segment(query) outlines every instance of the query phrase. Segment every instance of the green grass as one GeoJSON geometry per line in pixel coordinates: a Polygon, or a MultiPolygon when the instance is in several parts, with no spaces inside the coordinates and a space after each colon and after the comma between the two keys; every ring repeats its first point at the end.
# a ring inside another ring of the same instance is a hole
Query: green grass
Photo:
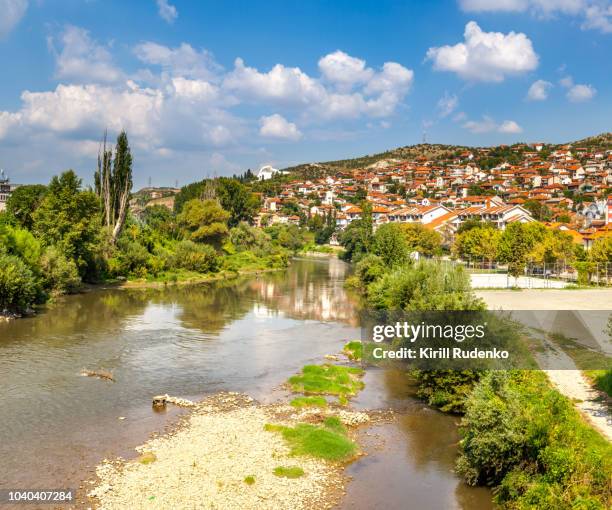
{"type": "Polygon", "coordinates": [[[273,472],[276,476],[288,478],[293,479],[298,478],[304,475],[304,472],[302,468],[298,466],[289,466],[287,467],[283,466],[279,466],[274,468],[273,472]]]}
{"type": "Polygon", "coordinates": [[[291,455],[303,455],[316,457],[331,461],[346,461],[354,457],[357,451],[357,445],[347,437],[345,428],[336,417],[328,417],[322,426],[317,426],[301,422],[294,427],[288,427],[280,425],[266,424],[265,430],[273,432],[280,432],[290,447],[291,455]]]}
{"type": "Polygon", "coordinates": [[[592,381],[595,387],[601,391],[605,392],[608,396],[612,397],[612,369],[608,370],[585,370],[584,372],[587,377],[592,381]]]}
{"type": "Polygon", "coordinates": [[[328,403],[324,397],[311,396],[309,397],[298,397],[293,399],[290,403],[291,406],[299,408],[310,407],[327,407],[328,403]]]}
{"type": "Polygon", "coordinates": [[[294,392],[302,392],[308,394],[324,394],[345,396],[350,395],[354,395],[363,388],[364,384],[358,379],[364,372],[361,368],[349,367],[325,364],[323,365],[308,365],[304,366],[300,375],[292,376],[288,381],[291,388],[294,392]]]}
{"type": "MultiPolygon", "coordinates": [[[[599,381],[599,376],[604,375],[606,371],[602,369],[598,369],[595,367],[607,366],[611,366],[612,362],[611,358],[603,353],[597,352],[579,343],[575,340],[567,337],[560,333],[552,333],[547,336],[566,353],[575,363],[578,368],[586,372],[595,372],[596,377],[592,379],[606,387],[606,377],[599,381]]],[[[607,386],[609,390],[612,383],[612,375],[607,376],[607,386]]],[[[608,392],[603,387],[599,389],[608,392]]]]}
{"type": "Polygon", "coordinates": [[[137,458],[138,462],[145,465],[150,464],[156,461],[157,459],[156,455],[154,453],[150,452],[146,452],[144,453],[137,458]]]}
{"type": "Polygon", "coordinates": [[[347,355],[350,360],[358,361],[362,359],[363,346],[361,341],[355,340],[356,341],[351,341],[346,344],[343,349],[343,352],[347,355]]]}
{"type": "Polygon", "coordinates": [[[253,475],[249,475],[244,478],[244,483],[246,483],[248,485],[253,485],[255,482],[255,478],[253,475]]]}

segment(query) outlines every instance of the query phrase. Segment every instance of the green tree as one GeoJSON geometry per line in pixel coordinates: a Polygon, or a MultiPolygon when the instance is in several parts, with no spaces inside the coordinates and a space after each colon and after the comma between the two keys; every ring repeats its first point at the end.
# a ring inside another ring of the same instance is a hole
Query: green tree
{"type": "Polygon", "coordinates": [[[535,200],[527,200],[522,206],[529,211],[533,218],[539,221],[550,221],[552,217],[552,213],[550,209],[545,205],[539,201],[535,200]]]}
{"type": "Polygon", "coordinates": [[[240,222],[244,221],[248,223],[252,223],[254,217],[260,209],[260,201],[258,196],[251,192],[247,186],[234,179],[228,178],[220,178],[217,184],[216,193],[222,207],[230,213],[228,224],[231,227],[237,226],[240,222]]]}
{"type": "Polygon", "coordinates": [[[440,253],[441,245],[441,236],[435,231],[429,229],[420,223],[405,223],[400,225],[407,243],[409,251],[412,252],[416,251],[427,256],[433,256],[440,253]]]}
{"type": "Polygon", "coordinates": [[[400,225],[393,223],[388,223],[378,227],[374,235],[373,246],[373,252],[381,258],[384,264],[390,267],[398,265],[407,261],[409,255],[408,244],[404,235],[403,230],[400,225]]]}
{"type": "Polygon", "coordinates": [[[45,283],[45,287],[57,294],[63,294],[75,291],[80,286],[81,281],[76,264],[71,260],[67,259],[56,247],[50,246],[45,251],[41,258],[41,265],[42,273],[45,283]]]}
{"type": "Polygon", "coordinates": [[[98,159],[98,168],[94,175],[95,186],[96,192],[99,198],[102,212],[102,222],[109,230],[111,234],[111,243],[115,244],[124,226],[128,211],[132,187],[132,165],[133,161],[126,132],[122,130],[117,139],[114,153],[106,147],[106,132],[98,159]]]}
{"type": "Polygon", "coordinates": [[[221,207],[217,201],[213,200],[205,200],[193,199],[185,203],[182,211],[177,217],[177,221],[184,231],[186,236],[191,240],[196,242],[207,243],[219,248],[228,233],[228,229],[227,222],[231,215],[221,207]]]}
{"type": "Polygon", "coordinates": [[[29,230],[32,229],[33,223],[32,215],[44,197],[46,190],[46,186],[37,184],[35,185],[25,185],[17,187],[10,195],[6,203],[6,211],[16,222],[21,227],[29,230]]]}
{"type": "Polygon", "coordinates": [[[15,256],[0,253],[0,312],[6,311],[13,312],[20,312],[24,311],[34,303],[38,294],[38,285],[35,277],[32,272],[21,259],[15,256]]]}
{"type": "Polygon", "coordinates": [[[558,230],[547,230],[546,233],[540,241],[535,243],[529,257],[535,262],[548,264],[560,261],[565,261],[570,262],[574,260],[575,256],[575,248],[573,238],[568,234],[558,230]]]}
{"type": "Polygon", "coordinates": [[[603,264],[612,263],[612,235],[608,235],[595,241],[589,251],[588,256],[589,261],[594,263],[603,264]]]}
{"type": "Polygon", "coordinates": [[[33,229],[35,233],[45,246],[56,245],[64,255],[75,261],[81,276],[91,275],[94,263],[94,254],[97,248],[99,225],[99,208],[97,196],[93,192],[81,190],[81,181],[71,169],[58,176],[53,177],[48,187],[48,191],[40,205],[33,214],[33,229]]]}
{"type": "Polygon", "coordinates": [[[456,254],[465,259],[484,259],[490,261],[496,259],[501,232],[490,226],[480,226],[465,231],[457,235],[453,249],[456,254]]]}
{"type": "Polygon", "coordinates": [[[500,262],[508,264],[509,273],[514,277],[518,277],[522,273],[529,258],[529,256],[536,243],[542,239],[546,230],[544,226],[540,224],[535,224],[532,225],[516,222],[508,225],[499,238],[498,251],[497,257],[500,262]]]}

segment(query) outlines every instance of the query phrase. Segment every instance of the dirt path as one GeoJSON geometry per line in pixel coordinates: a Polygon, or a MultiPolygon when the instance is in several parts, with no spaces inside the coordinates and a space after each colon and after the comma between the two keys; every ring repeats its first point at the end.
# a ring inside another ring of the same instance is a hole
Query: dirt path
{"type": "Polygon", "coordinates": [[[545,347],[544,352],[534,354],[539,365],[559,392],[572,400],[579,411],[603,436],[612,442],[612,415],[606,401],[602,399],[602,394],[593,388],[582,372],[578,370],[573,360],[543,335],[532,330],[531,335],[544,343],[545,347]]]}

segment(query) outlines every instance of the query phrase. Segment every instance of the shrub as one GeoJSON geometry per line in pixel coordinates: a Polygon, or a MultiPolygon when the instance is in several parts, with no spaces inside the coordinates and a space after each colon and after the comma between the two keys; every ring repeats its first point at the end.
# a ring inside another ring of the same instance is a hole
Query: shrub
{"type": "Polygon", "coordinates": [[[370,254],[361,259],[357,264],[356,269],[356,275],[361,285],[365,287],[371,283],[379,279],[389,268],[385,263],[382,258],[376,255],[370,254]]]}
{"type": "Polygon", "coordinates": [[[609,508],[612,492],[610,477],[612,470],[612,445],[585,422],[571,402],[551,387],[545,375],[539,371],[514,371],[510,372],[491,372],[482,379],[468,400],[462,426],[461,456],[458,462],[458,470],[472,484],[498,485],[495,498],[497,503],[513,508],[572,508],[595,509],[609,508]]]}
{"type": "Polygon", "coordinates": [[[174,255],[172,259],[172,263],[173,267],[204,273],[216,271],[219,265],[219,260],[216,251],[212,246],[203,244],[197,244],[191,241],[182,241],[177,243],[174,255]]]}
{"type": "Polygon", "coordinates": [[[17,257],[12,255],[0,254],[0,311],[7,310],[7,311],[20,312],[25,310],[34,303],[37,297],[39,290],[38,284],[31,270],[27,267],[25,263],[17,257]]]}
{"type": "Polygon", "coordinates": [[[51,246],[46,249],[41,259],[41,263],[42,273],[47,287],[56,293],[61,294],[72,292],[78,288],[81,282],[77,267],[73,260],[68,259],[55,247],[51,246]]]}
{"type": "Polygon", "coordinates": [[[404,263],[408,258],[408,245],[404,236],[400,225],[393,223],[390,223],[379,226],[374,235],[374,253],[380,257],[384,265],[389,267],[404,263]]]}

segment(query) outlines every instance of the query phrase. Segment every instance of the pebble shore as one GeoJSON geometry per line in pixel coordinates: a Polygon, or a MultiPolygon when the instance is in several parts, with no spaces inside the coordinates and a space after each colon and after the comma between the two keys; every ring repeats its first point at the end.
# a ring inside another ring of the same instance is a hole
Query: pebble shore
{"type": "MultiPolygon", "coordinates": [[[[317,420],[316,412],[312,410],[297,411],[286,404],[262,406],[255,403],[247,395],[224,393],[206,399],[196,404],[184,423],[171,434],[155,438],[137,448],[142,457],[130,461],[118,460],[105,462],[98,467],[96,487],[89,493],[93,507],[104,510],[173,509],[289,509],[293,510],[332,508],[343,494],[346,482],[341,465],[314,458],[289,456],[289,449],[278,434],[264,431],[265,423],[283,423],[289,425],[302,421],[317,420]],[[276,476],[273,472],[277,466],[299,466],[306,473],[302,477],[291,479],[276,476]],[[254,476],[255,483],[248,485],[244,478],[254,476]]],[[[345,411],[340,412],[340,419],[349,426],[355,426],[369,422],[368,414],[345,411]]]]}

